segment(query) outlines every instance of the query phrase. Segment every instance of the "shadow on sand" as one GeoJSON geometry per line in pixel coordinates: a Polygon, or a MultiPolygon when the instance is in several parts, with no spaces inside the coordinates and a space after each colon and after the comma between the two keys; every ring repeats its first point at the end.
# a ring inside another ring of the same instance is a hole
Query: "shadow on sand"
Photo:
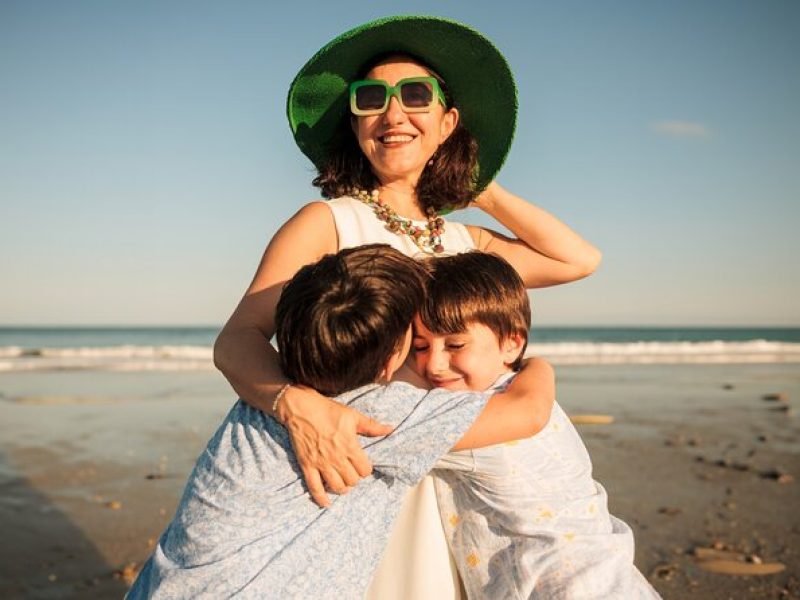
{"type": "Polygon", "coordinates": [[[0,598],[9,599],[122,598],[127,589],[125,583],[113,575],[114,568],[108,565],[95,546],[75,524],[45,496],[11,468],[5,458],[0,455],[0,530],[2,537],[0,548],[0,598]]]}

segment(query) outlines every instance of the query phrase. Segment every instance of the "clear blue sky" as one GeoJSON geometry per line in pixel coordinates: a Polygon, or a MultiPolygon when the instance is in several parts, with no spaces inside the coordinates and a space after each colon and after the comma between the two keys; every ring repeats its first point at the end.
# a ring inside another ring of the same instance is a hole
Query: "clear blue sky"
{"type": "MultiPolygon", "coordinates": [[[[227,318],[251,278],[263,248],[278,226],[303,204],[319,196],[311,186],[312,167],[294,146],[284,115],[286,88],[300,66],[326,41],[361,22],[398,12],[397,2],[116,2],[3,0],[0,13],[0,324],[219,324],[227,318]]],[[[794,1],[454,2],[403,3],[402,12],[435,14],[467,22],[494,40],[513,66],[520,90],[520,121],[510,157],[498,180],[507,187],[560,216],[604,251],[603,267],[587,281],[534,293],[535,324],[800,324],[800,3],[794,1]]],[[[489,224],[481,215],[467,215],[474,223],[489,224]]]]}

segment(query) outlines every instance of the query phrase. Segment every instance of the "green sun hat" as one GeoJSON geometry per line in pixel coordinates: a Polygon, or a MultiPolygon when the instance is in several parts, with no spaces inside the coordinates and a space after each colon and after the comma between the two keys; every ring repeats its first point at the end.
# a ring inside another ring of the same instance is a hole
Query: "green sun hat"
{"type": "Polygon", "coordinates": [[[459,111],[462,122],[477,140],[479,144],[477,182],[477,190],[483,190],[493,180],[505,161],[513,139],[518,105],[516,86],[508,63],[493,43],[477,31],[456,21],[428,16],[403,15],[383,18],[359,26],[338,36],[322,48],[302,67],[290,86],[287,101],[287,115],[294,138],[301,151],[318,167],[342,144],[340,124],[349,111],[348,85],[359,76],[364,65],[378,55],[395,52],[419,58],[443,78],[459,111]]]}

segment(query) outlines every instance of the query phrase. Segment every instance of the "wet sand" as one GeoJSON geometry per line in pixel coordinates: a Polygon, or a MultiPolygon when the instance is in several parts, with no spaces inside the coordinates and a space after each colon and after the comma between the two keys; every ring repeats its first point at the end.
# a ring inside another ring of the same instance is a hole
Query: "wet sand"
{"type": "MultiPolygon", "coordinates": [[[[559,366],[559,401],[570,414],[606,414],[614,417],[612,424],[579,426],[595,463],[595,476],[608,489],[612,512],[631,523],[637,538],[637,565],[666,598],[800,598],[800,417],[800,369],[797,365],[559,366]],[[743,577],[705,571],[695,555],[699,547],[735,552],[750,564],[781,562],[786,569],[774,575],[743,577]],[[786,400],[763,401],[768,393],[785,393],[786,400]]],[[[125,593],[126,581],[148,554],[172,514],[193,463],[234,399],[220,375],[207,372],[161,373],[54,372],[0,374],[0,525],[4,534],[0,558],[0,598],[119,598],[125,593]]]]}

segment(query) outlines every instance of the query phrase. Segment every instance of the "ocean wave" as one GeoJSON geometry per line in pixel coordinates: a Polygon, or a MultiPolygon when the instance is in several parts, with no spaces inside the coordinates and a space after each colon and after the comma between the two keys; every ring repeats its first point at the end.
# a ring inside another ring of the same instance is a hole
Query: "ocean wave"
{"type": "MultiPolygon", "coordinates": [[[[618,343],[582,342],[567,342],[531,343],[526,354],[545,357],[555,365],[652,364],[731,364],[762,363],[800,363],[800,343],[778,342],[762,340],[752,340],[743,342],[719,341],[693,342],[650,342],[646,341],[618,343]]],[[[85,370],[108,371],[205,371],[214,370],[212,346],[180,345],[148,346],[122,345],[105,347],[27,348],[16,346],[0,347],[0,372],[85,370]]]]}
{"type": "Polygon", "coordinates": [[[125,371],[160,371],[213,370],[213,349],[209,346],[147,346],[123,345],[105,347],[23,348],[15,346],[0,347],[0,372],[29,371],[96,370],[125,371]]]}
{"type": "Polygon", "coordinates": [[[759,339],[741,342],[718,341],[690,342],[650,342],[646,341],[619,343],[573,342],[547,343],[539,344],[533,343],[529,345],[527,354],[545,357],[555,364],[736,364],[759,363],[800,363],[800,343],[778,342],[759,339]]]}

